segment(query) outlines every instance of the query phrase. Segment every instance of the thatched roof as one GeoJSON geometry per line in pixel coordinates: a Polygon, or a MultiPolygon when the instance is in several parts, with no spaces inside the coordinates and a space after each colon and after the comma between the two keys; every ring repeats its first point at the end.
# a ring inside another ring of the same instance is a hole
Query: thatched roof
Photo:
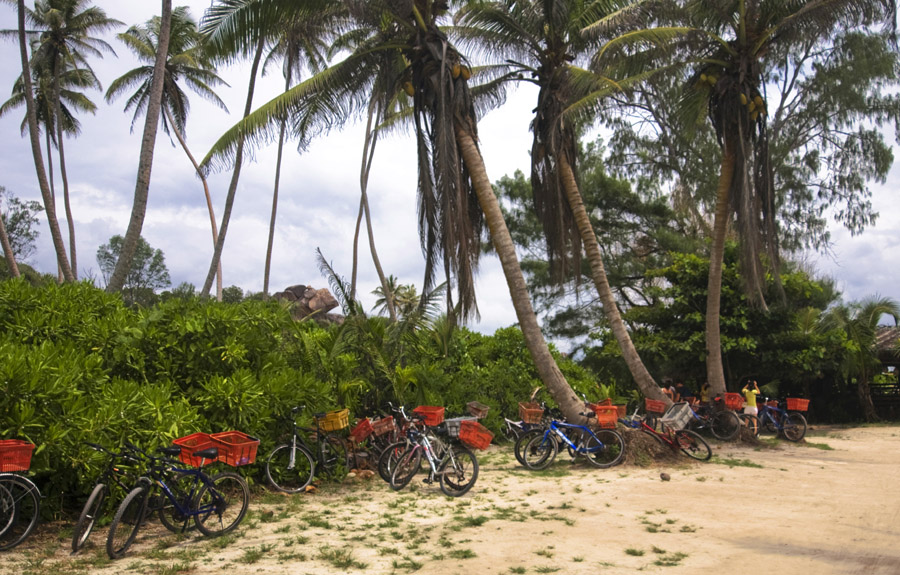
{"type": "Polygon", "coordinates": [[[900,363],[900,327],[887,327],[883,326],[876,329],[876,349],[880,360],[885,363],[897,364],[900,363]]]}

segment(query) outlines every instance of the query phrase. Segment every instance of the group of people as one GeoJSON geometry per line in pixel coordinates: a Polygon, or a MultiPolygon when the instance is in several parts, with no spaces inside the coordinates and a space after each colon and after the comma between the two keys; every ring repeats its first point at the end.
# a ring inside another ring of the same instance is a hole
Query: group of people
{"type": "MultiPolygon", "coordinates": [[[[691,405],[707,405],[710,400],[709,393],[710,387],[707,381],[701,387],[699,397],[681,381],[677,381],[672,385],[663,385],[662,388],[664,394],[674,402],[679,402],[684,401],[691,405]]],[[[744,397],[745,401],[744,413],[758,415],[757,402],[757,397],[760,393],[757,381],[753,380],[749,380],[746,385],[742,388],[741,393],[744,397]]]]}

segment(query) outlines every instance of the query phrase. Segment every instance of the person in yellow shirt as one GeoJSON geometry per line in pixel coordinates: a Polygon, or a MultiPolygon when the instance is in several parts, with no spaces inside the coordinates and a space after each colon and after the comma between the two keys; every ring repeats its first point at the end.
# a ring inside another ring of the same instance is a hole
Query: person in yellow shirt
{"type": "Polygon", "coordinates": [[[757,382],[755,380],[751,380],[742,388],[742,393],[745,399],[744,413],[747,414],[758,415],[757,403],[756,399],[760,392],[757,382]],[[750,387],[752,383],[753,388],[750,387]]]}

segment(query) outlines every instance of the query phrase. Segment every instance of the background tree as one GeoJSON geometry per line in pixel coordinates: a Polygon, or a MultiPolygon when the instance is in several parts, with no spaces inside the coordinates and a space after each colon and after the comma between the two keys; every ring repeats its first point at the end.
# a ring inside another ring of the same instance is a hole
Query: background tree
{"type": "MultiPolygon", "coordinates": [[[[140,236],[132,262],[132,266],[127,275],[122,289],[123,297],[127,303],[146,305],[155,301],[154,292],[160,289],[168,287],[171,283],[170,275],[165,263],[165,256],[161,250],[152,248],[144,238],[140,236]]],[[[108,243],[100,246],[97,252],[97,259],[104,281],[108,283],[121,257],[124,241],[122,235],[113,235],[108,243]]]]}
{"type": "Polygon", "coordinates": [[[21,262],[26,261],[33,254],[36,247],[36,241],[40,234],[37,228],[40,221],[37,215],[42,211],[41,203],[34,201],[22,201],[4,187],[0,185],[0,217],[5,228],[12,254],[17,261],[21,262]]]}

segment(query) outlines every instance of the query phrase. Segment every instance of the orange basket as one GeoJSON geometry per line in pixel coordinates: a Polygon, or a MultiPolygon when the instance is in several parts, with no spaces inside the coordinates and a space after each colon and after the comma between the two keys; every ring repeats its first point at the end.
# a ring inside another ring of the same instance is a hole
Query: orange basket
{"type": "Polygon", "coordinates": [[[728,409],[735,410],[739,410],[743,408],[744,404],[744,398],[741,394],[737,393],[725,393],[724,398],[725,404],[728,409]]]}
{"type": "Polygon", "coordinates": [[[601,428],[614,429],[618,420],[619,411],[617,407],[611,405],[597,404],[590,403],[589,406],[596,415],[597,425],[601,428]]]}
{"type": "Polygon", "coordinates": [[[210,436],[211,440],[219,450],[219,461],[231,466],[240,466],[254,463],[257,453],[259,443],[259,439],[249,436],[239,431],[228,431],[212,434],[210,436]]]}
{"type": "Polygon", "coordinates": [[[392,416],[387,416],[371,422],[374,435],[380,436],[393,431],[395,428],[394,421],[392,416]]]}
{"type": "Polygon", "coordinates": [[[31,458],[35,445],[23,440],[13,439],[8,440],[0,440],[0,472],[7,472],[26,471],[30,468],[31,458]]]}
{"type": "Polygon", "coordinates": [[[181,447],[181,452],[179,456],[180,461],[186,465],[193,467],[205,466],[215,462],[216,460],[205,459],[192,456],[194,452],[217,446],[212,440],[209,434],[199,432],[173,440],[173,444],[181,447]]]}
{"type": "Polygon", "coordinates": [[[666,412],[666,406],[665,402],[648,398],[645,398],[645,408],[647,413],[651,413],[660,415],[666,412]]]}
{"type": "Polygon", "coordinates": [[[615,406],[617,409],[619,418],[623,418],[627,417],[627,404],[620,404],[615,406]]]}
{"type": "Polygon", "coordinates": [[[460,424],[459,439],[468,446],[477,449],[483,450],[488,448],[493,438],[493,434],[485,427],[476,421],[468,420],[463,420],[460,424]]]}
{"type": "Polygon", "coordinates": [[[471,402],[467,403],[467,411],[473,416],[480,419],[486,417],[489,411],[489,406],[476,401],[471,402]]]}
{"type": "Polygon", "coordinates": [[[596,403],[595,405],[604,406],[613,406],[612,399],[608,398],[603,400],[596,403]]]}
{"type": "Polygon", "coordinates": [[[350,433],[351,438],[356,442],[360,443],[370,436],[374,431],[373,425],[369,418],[363,418],[353,428],[350,433]]]}
{"type": "Polygon", "coordinates": [[[413,409],[413,412],[423,416],[425,418],[424,423],[428,426],[436,426],[441,424],[444,419],[444,407],[432,406],[420,406],[413,409]]]}
{"type": "Polygon", "coordinates": [[[543,408],[537,402],[521,402],[518,404],[519,408],[519,415],[521,420],[526,423],[533,424],[540,423],[543,417],[543,408]]]}
{"type": "Polygon", "coordinates": [[[810,400],[806,399],[794,398],[787,398],[787,410],[792,411],[802,411],[804,412],[808,410],[810,400]]]}

